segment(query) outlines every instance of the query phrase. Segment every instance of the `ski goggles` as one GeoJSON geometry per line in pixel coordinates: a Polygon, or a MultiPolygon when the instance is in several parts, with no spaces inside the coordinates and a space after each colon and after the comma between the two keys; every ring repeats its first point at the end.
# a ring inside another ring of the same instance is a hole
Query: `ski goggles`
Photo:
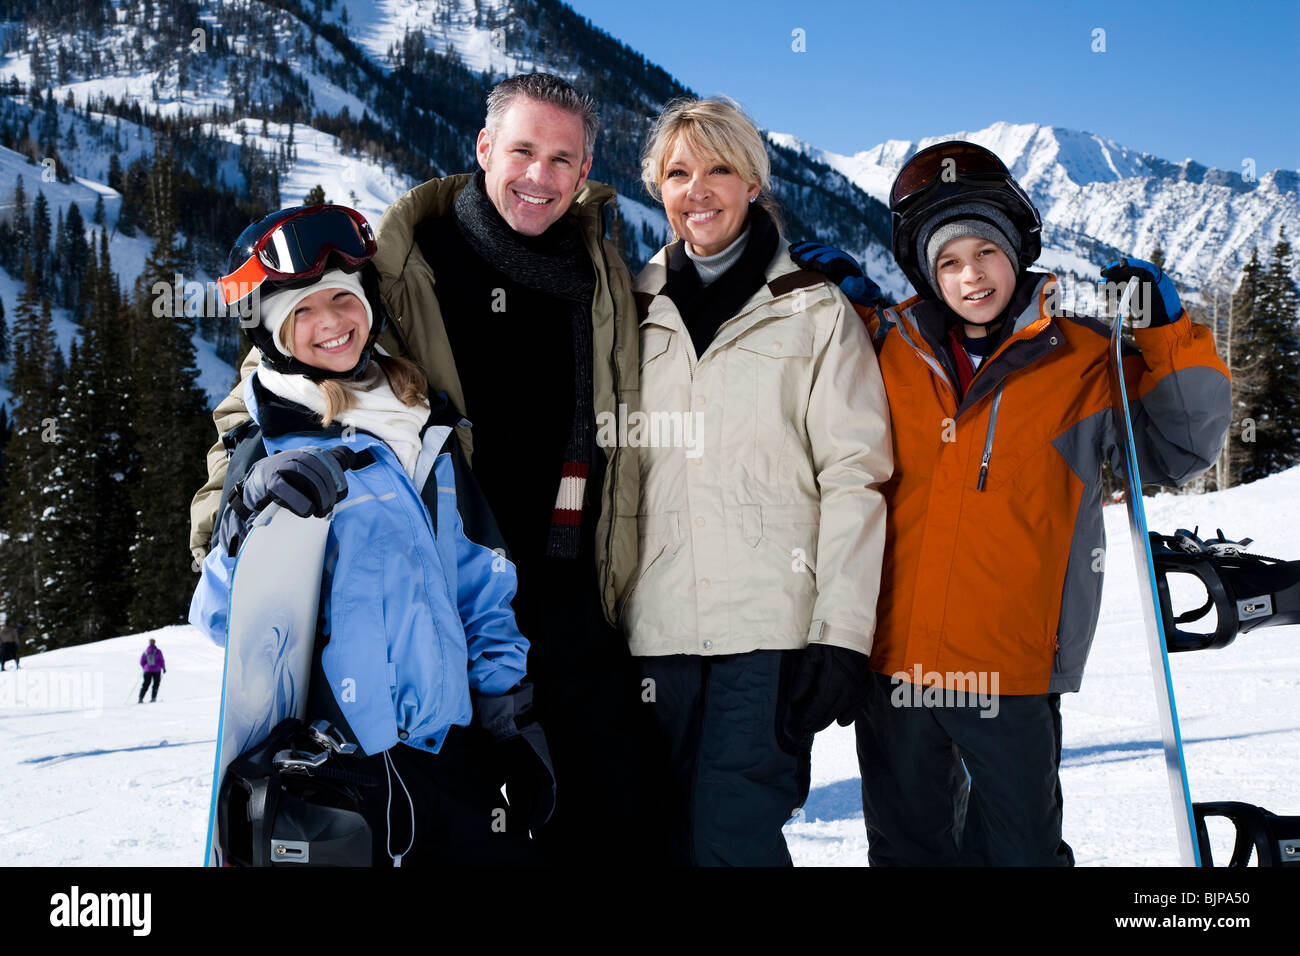
{"type": "Polygon", "coordinates": [[[992,152],[974,144],[949,142],[935,145],[917,153],[900,171],[890,191],[889,204],[895,210],[939,181],[987,181],[1000,182],[1010,179],[1009,170],[992,152]]]}
{"type": "Polygon", "coordinates": [[[362,214],[348,207],[333,205],[319,205],[305,208],[288,215],[252,243],[248,258],[236,269],[219,280],[227,306],[237,302],[269,279],[275,281],[304,280],[318,277],[326,271],[332,256],[336,256],[349,267],[360,267],[374,256],[377,247],[372,228],[362,214]]]}

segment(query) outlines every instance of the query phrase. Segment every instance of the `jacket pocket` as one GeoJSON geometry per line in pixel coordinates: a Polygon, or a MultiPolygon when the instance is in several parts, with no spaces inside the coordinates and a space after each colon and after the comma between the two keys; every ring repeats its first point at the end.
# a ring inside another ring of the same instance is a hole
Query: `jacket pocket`
{"type": "Polygon", "coordinates": [[[812,355],[812,326],[802,318],[790,318],[783,321],[775,321],[762,324],[736,339],[735,346],[740,349],[770,358],[806,358],[812,355]]]}
{"type": "Polygon", "coordinates": [[[638,559],[633,578],[622,599],[618,612],[621,617],[653,567],[663,559],[665,553],[674,553],[680,545],[680,535],[678,529],[678,512],[670,512],[662,514],[637,516],[638,559]]]}
{"type": "Polygon", "coordinates": [[[763,538],[782,550],[793,571],[797,564],[809,571],[816,573],[818,535],[820,524],[820,510],[817,505],[807,504],[777,506],[762,506],[760,510],[760,526],[763,538]]]}
{"type": "Polygon", "coordinates": [[[640,339],[640,356],[639,363],[641,368],[665,353],[671,345],[674,333],[668,330],[652,328],[642,332],[640,339]]]}

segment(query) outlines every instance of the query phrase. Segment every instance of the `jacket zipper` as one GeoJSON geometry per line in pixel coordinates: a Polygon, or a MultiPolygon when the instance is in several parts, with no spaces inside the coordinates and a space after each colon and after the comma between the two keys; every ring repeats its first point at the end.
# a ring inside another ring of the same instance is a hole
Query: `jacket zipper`
{"type": "Polygon", "coordinates": [[[976,486],[978,491],[984,491],[994,439],[998,412],[1003,391],[1004,383],[1000,383],[997,388],[993,400],[982,458],[980,471],[976,486]]]}
{"type": "MultiPolygon", "coordinates": [[[[999,384],[995,392],[981,460],[981,465],[976,487],[978,491],[984,492],[994,441],[997,417],[1005,381],[999,384]]],[[[949,377],[937,360],[918,347],[908,333],[900,313],[899,321],[895,324],[904,340],[930,368],[938,374],[941,379],[949,388],[960,407],[961,401],[949,377]]],[[[981,369],[989,363],[981,363],[981,369]]]]}
{"type": "MultiPolygon", "coordinates": [[[[611,367],[615,404],[615,414],[622,396],[619,364],[617,356],[618,344],[618,307],[609,278],[608,258],[603,243],[605,235],[604,215],[606,202],[602,202],[599,209],[600,227],[597,238],[597,246],[600,252],[602,268],[607,280],[611,307],[613,346],[611,354],[611,367]]],[[[617,523],[615,511],[619,456],[621,450],[620,443],[616,442],[608,463],[610,471],[606,477],[609,489],[608,499],[609,517],[605,547],[606,570],[604,579],[601,583],[601,602],[603,608],[606,590],[610,588],[614,572],[614,561],[612,551],[612,541],[617,523]]],[[[615,608],[615,618],[619,611],[615,608]]]]}

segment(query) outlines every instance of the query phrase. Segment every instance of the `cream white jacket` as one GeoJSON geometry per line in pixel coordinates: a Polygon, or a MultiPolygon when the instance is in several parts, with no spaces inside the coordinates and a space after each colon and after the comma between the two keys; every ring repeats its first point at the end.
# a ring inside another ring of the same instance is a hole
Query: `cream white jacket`
{"type": "Polygon", "coordinates": [[[639,275],[636,286],[640,320],[642,418],[629,421],[624,438],[640,447],[641,493],[638,520],[638,566],[623,605],[631,652],[637,656],[738,654],[758,649],[796,649],[812,641],[870,652],[885,539],[885,503],[880,489],[893,470],[887,399],[875,354],[862,322],[841,292],[821,275],[796,268],[783,238],[766,272],[767,283],[722,327],[700,357],[674,304],[662,291],[667,277],[668,246],[639,275]]]}

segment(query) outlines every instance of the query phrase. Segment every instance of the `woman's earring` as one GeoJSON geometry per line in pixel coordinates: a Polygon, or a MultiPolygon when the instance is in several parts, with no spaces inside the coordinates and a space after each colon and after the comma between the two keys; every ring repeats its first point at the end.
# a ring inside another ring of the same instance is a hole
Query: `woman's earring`
{"type": "Polygon", "coordinates": [[[751,204],[755,202],[758,196],[754,196],[749,198],[748,202],[751,204]]]}

